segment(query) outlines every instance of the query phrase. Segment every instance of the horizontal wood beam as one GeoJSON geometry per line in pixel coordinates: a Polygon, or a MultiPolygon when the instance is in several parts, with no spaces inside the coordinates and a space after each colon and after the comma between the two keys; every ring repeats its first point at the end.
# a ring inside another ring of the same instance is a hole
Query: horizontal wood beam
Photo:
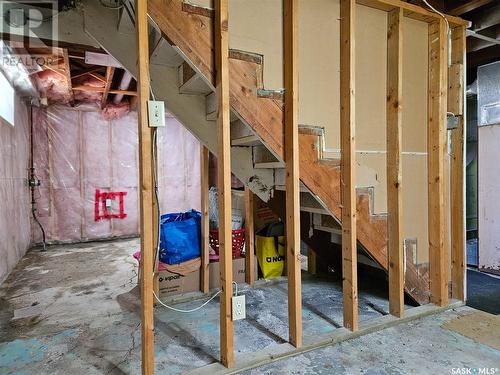
{"type": "Polygon", "coordinates": [[[447,13],[453,16],[460,16],[464,14],[477,9],[481,7],[489,4],[494,2],[494,0],[469,0],[464,4],[451,9],[447,9],[447,13]]]}
{"type": "MultiPolygon", "coordinates": [[[[357,4],[368,6],[377,9],[389,12],[397,8],[403,9],[404,15],[406,17],[430,23],[438,21],[442,17],[436,13],[416,5],[397,0],[357,0],[357,4]]],[[[446,15],[446,17],[451,26],[470,26],[470,22],[454,16],[446,15]]]]}
{"type": "MultiPolygon", "coordinates": [[[[104,93],[105,91],[105,87],[98,87],[82,85],[76,85],[78,86],[73,86],[73,90],[78,91],[85,91],[100,92],[104,93]]],[[[111,94],[119,94],[131,96],[137,96],[137,92],[135,91],[126,90],[114,89],[110,89],[109,92],[111,94]]]]}
{"type": "Polygon", "coordinates": [[[79,71],[72,74],[71,79],[75,79],[83,76],[88,75],[92,73],[98,72],[102,70],[102,67],[95,68],[94,66],[94,68],[90,68],[79,71]]]}

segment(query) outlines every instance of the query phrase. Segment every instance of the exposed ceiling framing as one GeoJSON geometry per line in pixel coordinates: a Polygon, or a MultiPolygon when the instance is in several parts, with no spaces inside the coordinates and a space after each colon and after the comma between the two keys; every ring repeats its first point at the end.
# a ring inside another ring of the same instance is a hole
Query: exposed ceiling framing
{"type": "MultiPolygon", "coordinates": [[[[114,101],[115,106],[126,102],[135,106],[135,100],[130,100],[137,95],[135,90],[136,84],[134,79],[129,80],[127,87],[123,87],[122,77],[128,75],[124,69],[111,66],[90,64],[85,62],[85,52],[80,49],[62,48],[30,48],[23,52],[33,56],[44,56],[45,63],[31,75],[42,97],[47,95],[47,90],[53,89],[54,82],[61,87],[57,87],[58,97],[49,98],[49,102],[69,104],[73,106],[86,101],[93,101],[102,109],[114,101]],[[60,79],[50,78],[45,72],[48,71],[55,72],[60,79]],[[41,82],[45,79],[50,80],[49,84],[41,82]],[[118,95],[120,100],[115,100],[118,95]],[[61,93],[64,89],[67,93],[61,93]]],[[[102,61],[106,60],[104,55],[102,61]]]]}

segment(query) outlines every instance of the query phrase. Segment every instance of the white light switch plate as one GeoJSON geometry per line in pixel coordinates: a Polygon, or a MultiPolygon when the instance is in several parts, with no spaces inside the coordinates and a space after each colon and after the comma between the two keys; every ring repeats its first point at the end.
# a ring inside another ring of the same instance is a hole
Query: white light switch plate
{"type": "Polygon", "coordinates": [[[148,115],[149,127],[165,127],[165,113],[164,102],[160,101],[148,101],[148,115]]]}
{"type": "Polygon", "coordinates": [[[234,321],[244,319],[246,318],[245,296],[246,295],[238,295],[240,296],[236,296],[232,297],[232,320],[234,321]]]}

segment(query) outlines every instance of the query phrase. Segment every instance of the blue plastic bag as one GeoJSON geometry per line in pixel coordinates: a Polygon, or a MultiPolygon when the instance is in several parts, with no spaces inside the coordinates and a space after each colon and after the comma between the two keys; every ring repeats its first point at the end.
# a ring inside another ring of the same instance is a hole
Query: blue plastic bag
{"type": "Polygon", "coordinates": [[[178,264],[201,256],[201,213],[194,210],[183,213],[173,213],[162,215],[160,222],[160,262],[168,264],[178,264]]]}

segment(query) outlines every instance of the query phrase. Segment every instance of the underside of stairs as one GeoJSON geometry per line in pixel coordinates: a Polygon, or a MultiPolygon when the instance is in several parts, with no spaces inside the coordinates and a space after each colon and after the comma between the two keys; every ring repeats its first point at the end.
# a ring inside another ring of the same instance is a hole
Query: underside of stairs
{"type": "MultiPolygon", "coordinates": [[[[263,86],[263,56],[250,52],[230,50],[229,62],[230,66],[230,97],[232,110],[240,120],[252,130],[255,135],[247,135],[245,140],[239,139],[240,144],[254,146],[261,142],[276,157],[275,161],[268,161],[268,168],[278,168],[284,159],[283,118],[283,94],[281,90],[265,90],[263,86]]],[[[213,11],[187,3],[181,0],[149,0],[149,14],[169,43],[179,49],[192,71],[190,79],[202,79],[213,89],[214,75],[213,26],[213,11]]],[[[300,175],[302,183],[332,217],[335,221],[339,222],[341,215],[340,184],[340,161],[323,158],[324,136],[322,127],[304,126],[300,129],[300,175]]],[[[381,267],[387,270],[388,266],[387,243],[387,219],[385,215],[373,215],[371,208],[371,196],[366,189],[358,189],[357,200],[357,222],[358,242],[381,267]]],[[[406,262],[405,282],[406,292],[419,303],[427,303],[429,299],[429,281],[426,272],[421,273],[412,262],[406,262]]],[[[214,100],[212,95],[208,94],[207,101],[214,100]]]]}
{"type": "MultiPolygon", "coordinates": [[[[181,0],[148,0],[148,12],[153,24],[150,40],[151,49],[151,84],[157,98],[167,102],[167,108],[203,143],[215,154],[217,149],[217,141],[215,121],[217,104],[214,92],[213,10],[193,5],[181,0]]],[[[279,88],[271,90],[263,87],[263,66],[265,57],[250,51],[230,50],[229,59],[232,145],[231,152],[233,172],[260,198],[267,201],[274,195],[273,191],[283,190],[285,178],[283,158],[284,147],[283,126],[284,91],[279,88]]],[[[324,128],[312,126],[299,126],[301,194],[301,206],[314,214],[319,223],[315,228],[338,232],[341,215],[340,177],[340,160],[324,158],[324,128]]],[[[387,237],[387,216],[373,213],[373,189],[357,188],[357,229],[358,243],[381,268],[388,270],[387,237]]],[[[134,75],[136,68],[135,56],[130,53],[130,39],[133,35],[120,35],[121,43],[117,43],[116,25],[109,21],[114,15],[97,7],[86,9],[86,30],[105,49],[117,59],[134,75]]],[[[411,260],[406,262],[405,277],[405,289],[408,295],[418,303],[425,304],[429,302],[429,278],[427,270],[418,268],[411,260]]],[[[134,13],[133,2],[129,0],[130,14],[134,13]]]]}

